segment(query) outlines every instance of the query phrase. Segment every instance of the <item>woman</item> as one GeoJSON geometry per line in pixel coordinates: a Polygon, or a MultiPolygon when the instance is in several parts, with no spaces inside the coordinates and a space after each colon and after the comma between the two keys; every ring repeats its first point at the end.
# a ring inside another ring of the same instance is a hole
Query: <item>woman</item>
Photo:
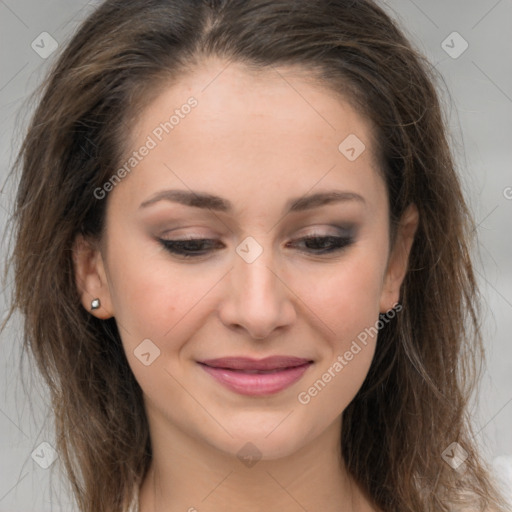
{"type": "Polygon", "coordinates": [[[25,314],[25,339],[50,387],[55,411],[58,445],[81,511],[240,510],[409,511],[506,510],[473,440],[466,408],[483,354],[478,322],[478,295],[468,248],[472,223],[454,168],[431,67],[410,45],[386,13],[372,1],[107,0],[87,19],[65,49],[50,74],[17,162],[22,171],[17,200],[14,263],[16,283],[15,306],[25,314]]]}

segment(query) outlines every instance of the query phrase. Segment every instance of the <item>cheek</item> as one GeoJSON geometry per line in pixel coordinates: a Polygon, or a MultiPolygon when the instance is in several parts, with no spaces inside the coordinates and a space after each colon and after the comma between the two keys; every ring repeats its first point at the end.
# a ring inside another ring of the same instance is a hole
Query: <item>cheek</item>
{"type": "Polygon", "coordinates": [[[303,384],[297,398],[300,407],[305,407],[305,413],[323,415],[325,423],[334,420],[348,405],[357,393],[366,377],[374,355],[377,339],[377,324],[379,317],[379,303],[386,260],[384,251],[362,245],[338,264],[333,265],[331,271],[319,270],[317,275],[303,278],[302,288],[307,297],[306,301],[311,310],[315,312],[321,320],[319,324],[324,342],[322,350],[323,357],[315,371],[303,384]],[[313,289],[310,283],[315,283],[313,289]]]}
{"type": "Polygon", "coordinates": [[[383,251],[371,250],[360,246],[357,250],[338,262],[331,265],[319,265],[316,271],[299,273],[301,277],[296,277],[297,288],[298,294],[310,310],[314,312],[321,322],[325,336],[337,345],[343,345],[358,335],[361,331],[375,323],[378,319],[380,298],[382,290],[385,263],[383,251]]]}
{"type": "Polygon", "coordinates": [[[341,414],[358,392],[366,377],[374,356],[377,339],[377,324],[379,316],[379,302],[383,272],[383,265],[380,259],[374,256],[360,257],[351,259],[323,278],[318,276],[314,292],[309,293],[308,304],[314,312],[318,312],[322,322],[322,334],[325,342],[322,351],[323,357],[309,379],[304,382],[297,396],[297,402],[307,416],[322,417],[322,425],[329,423],[341,414]]]}
{"type": "Polygon", "coordinates": [[[207,307],[208,290],[212,287],[213,275],[202,279],[193,276],[190,270],[177,271],[177,267],[170,264],[164,253],[152,258],[146,258],[134,251],[123,258],[112,272],[113,291],[112,296],[116,318],[127,359],[136,379],[144,391],[146,398],[157,397],[162,394],[162,385],[167,390],[165,396],[173,396],[173,400],[181,400],[180,388],[169,373],[169,367],[179,380],[181,380],[180,351],[200,323],[198,299],[205,296],[201,307],[207,307]]]}
{"type": "Polygon", "coordinates": [[[170,328],[177,304],[183,303],[183,289],[177,275],[172,281],[155,266],[145,266],[127,259],[112,273],[114,285],[112,293],[116,320],[122,322],[128,331],[134,330],[138,332],[146,331],[144,335],[157,334],[166,322],[170,328]]]}
{"type": "Polygon", "coordinates": [[[359,342],[354,345],[349,344],[346,351],[336,354],[336,358],[321,366],[309,380],[304,382],[297,396],[297,406],[302,414],[310,418],[322,418],[313,427],[318,434],[324,427],[338,418],[352,401],[361,387],[368,373],[374,353],[375,345],[369,343],[365,346],[359,342]]]}
{"type": "Polygon", "coordinates": [[[122,246],[112,240],[109,255],[110,292],[116,319],[123,333],[123,337],[130,343],[140,343],[141,338],[159,339],[184,317],[198,299],[207,293],[211,278],[199,279],[193,274],[192,265],[182,265],[182,269],[170,262],[167,253],[152,242],[145,241],[137,243],[126,238],[122,246]]]}

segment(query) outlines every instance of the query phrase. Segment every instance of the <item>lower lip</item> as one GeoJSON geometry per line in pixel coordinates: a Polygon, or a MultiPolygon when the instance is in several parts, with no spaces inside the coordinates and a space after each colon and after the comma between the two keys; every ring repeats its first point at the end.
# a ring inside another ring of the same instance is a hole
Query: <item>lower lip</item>
{"type": "Polygon", "coordinates": [[[242,371],[228,370],[230,369],[210,367],[204,364],[200,364],[205,371],[226,387],[240,394],[252,396],[260,396],[273,394],[281,391],[298,381],[311,365],[311,363],[306,363],[303,365],[278,371],[271,373],[245,373],[242,371]]]}

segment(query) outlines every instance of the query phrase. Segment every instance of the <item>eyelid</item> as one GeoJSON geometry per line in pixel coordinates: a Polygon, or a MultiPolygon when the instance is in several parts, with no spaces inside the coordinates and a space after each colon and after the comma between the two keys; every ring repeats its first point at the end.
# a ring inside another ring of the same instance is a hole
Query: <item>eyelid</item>
{"type": "MultiPolygon", "coordinates": [[[[340,221],[334,221],[330,223],[323,222],[313,222],[309,225],[303,226],[299,229],[287,230],[286,237],[293,238],[304,236],[303,233],[324,236],[335,235],[352,235],[356,233],[358,229],[358,225],[352,221],[340,221]]],[[[192,225],[188,226],[182,226],[163,231],[158,237],[163,238],[173,233],[176,238],[222,238],[223,236],[214,228],[203,226],[197,226],[192,225]]]]}
{"type": "MultiPolygon", "coordinates": [[[[341,254],[356,241],[356,226],[352,225],[349,226],[345,224],[344,226],[327,226],[335,229],[335,233],[331,233],[321,230],[316,225],[313,232],[307,232],[301,235],[297,235],[287,240],[284,247],[294,249],[308,257],[318,257],[323,259],[341,254]],[[324,249],[318,248],[298,248],[303,244],[322,245],[326,240],[332,247],[324,249]]],[[[221,249],[225,249],[226,245],[218,238],[214,238],[202,236],[196,236],[193,234],[188,234],[184,236],[172,239],[158,238],[158,242],[176,259],[180,261],[199,262],[206,260],[221,249]],[[202,249],[186,248],[187,243],[197,242],[202,249]]]]}
{"type": "MultiPolygon", "coordinates": [[[[331,230],[334,232],[333,236],[338,235],[344,235],[353,234],[356,229],[356,225],[336,225],[324,224],[320,226],[316,225],[310,228],[303,228],[306,229],[312,229],[312,233],[315,234],[317,233],[321,236],[331,236],[331,230]]],[[[306,233],[307,235],[311,232],[307,231],[306,233]]]]}
{"type": "MultiPolygon", "coordinates": [[[[343,226],[324,225],[324,230],[316,225],[312,227],[303,228],[310,231],[300,231],[292,237],[295,240],[307,237],[343,236],[347,237],[351,237],[355,236],[357,230],[355,225],[349,225],[347,224],[343,226]]],[[[167,239],[170,241],[193,240],[211,240],[221,238],[221,235],[215,235],[196,233],[187,233],[167,239]]],[[[182,228],[177,228],[177,229],[166,231],[161,235],[158,238],[165,240],[167,235],[175,232],[182,228]]]]}
{"type": "Polygon", "coordinates": [[[168,241],[169,242],[192,241],[207,240],[211,243],[221,243],[225,236],[217,232],[211,230],[199,231],[199,228],[191,228],[191,231],[187,231],[189,228],[178,228],[171,230],[165,230],[161,235],[156,235],[156,239],[162,242],[168,241]]]}
{"type": "Polygon", "coordinates": [[[354,224],[346,224],[334,225],[330,224],[316,225],[304,229],[295,234],[291,237],[289,237],[292,241],[310,237],[331,237],[354,238],[358,235],[358,227],[354,224]]]}

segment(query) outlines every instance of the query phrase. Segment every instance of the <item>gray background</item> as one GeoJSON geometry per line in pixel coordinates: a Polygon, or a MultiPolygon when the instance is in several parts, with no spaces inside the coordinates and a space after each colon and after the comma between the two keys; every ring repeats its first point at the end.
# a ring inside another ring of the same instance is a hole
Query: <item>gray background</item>
{"type": "MultiPolygon", "coordinates": [[[[479,247],[474,256],[479,280],[485,301],[484,329],[489,365],[483,377],[479,398],[473,408],[476,437],[490,463],[512,490],[512,281],[512,232],[512,0],[447,1],[389,0],[384,3],[393,16],[399,19],[407,35],[442,73],[448,92],[443,93],[453,138],[453,147],[469,202],[478,223],[479,247]],[[464,47],[464,39],[469,45],[465,52],[453,59],[464,47]],[[463,39],[450,35],[457,31],[463,39]]],[[[40,443],[53,441],[51,418],[46,395],[36,376],[27,367],[19,368],[19,319],[15,320],[0,339],[0,512],[72,510],[58,476],[58,463],[45,470],[32,457],[33,451],[49,453],[40,443]],[[25,392],[20,376],[24,373],[29,386],[25,392]]],[[[41,32],[47,32],[62,46],[80,23],[99,2],[79,0],[0,0],[0,177],[3,184],[20,139],[19,133],[27,116],[26,102],[29,95],[40,82],[56,54],[44,59],[31,47],[33,41],[41,41],[41,32]]],[[[6,183],[0,193],[0,221],[3,233],[13,196],[13,183],[6,183]]],[[[11,288],[9,276],[2,286],[1,313],[3,317],[11,288]]],[[[7,247],[3,241],[1,254],[4,260],[7,247]]],[[[50,48],[48,38],[44,48],[50,48]]]]}

